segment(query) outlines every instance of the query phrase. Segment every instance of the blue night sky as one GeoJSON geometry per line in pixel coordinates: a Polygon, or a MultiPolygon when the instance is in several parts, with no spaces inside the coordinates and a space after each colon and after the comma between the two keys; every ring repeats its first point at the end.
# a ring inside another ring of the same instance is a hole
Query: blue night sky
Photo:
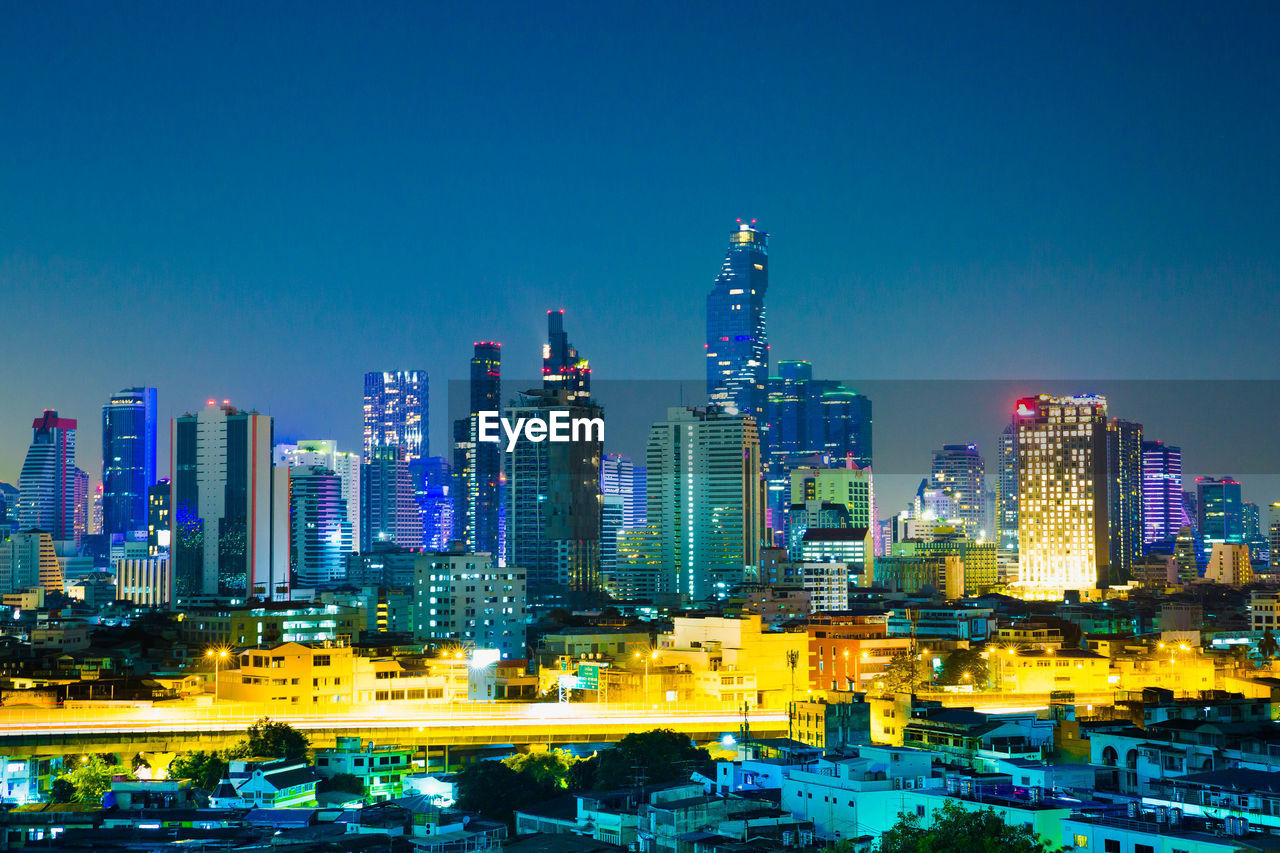
{"type": "MultiPolygon", "coordinates": [[[[15,481],[34,416],[45,406],[82,421],[80,466],[97,470],[100,405],[123,385],[158,385],[163,419],[217,397],[276,415],[278,435],[359,439],[361,374],[368,369],[426,368],[440,398],[448,380],[464,377],[472,340],[500,339],[509,375],[535,375],[547,308],[565,308],[569,333],[600,379],[701,378],[703,306],[735,216],[756,217],[773,235],[768,315],[773,358],[809,358],[817,375],[852,381],[909,378],[1280,378],[1280,48],[1280,7],[1270,3],[922,4],[299,4],[235,3],[7,3],[0,34],[0,311],[7,337],[0,389],[0,479],[15,481]]],[[[446,407],[436,400],[432,443],[441,451],[446,407]]],[[[933,433],[914,451],[925,469],[933,433]]]]}

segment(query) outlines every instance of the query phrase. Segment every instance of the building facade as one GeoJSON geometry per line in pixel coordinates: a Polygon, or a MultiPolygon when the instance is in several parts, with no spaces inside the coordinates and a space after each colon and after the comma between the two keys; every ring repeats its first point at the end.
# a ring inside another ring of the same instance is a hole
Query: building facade
{"type": "Polygon", "coordinates": [[[728,413],[753,417],[758,429],[765,421],[769,367],[769,353],[764,302],[768,285],[768,235],[753,224],[740,221],[730,235],[729,247],[714,285],[706,300],[706,373],[708,402],[724,409],[728,413]]]}
{"type": "Polygon", "coordinates": [[[17,515],[20,530],[45,530],[55,541],[75,540],[75,524],[77,511],[76,490],[75,442],[77,423],[74,419],[60,418],[55,410],[47,410],[32,423],[33,437],[19,477],[17,515]]]}
{"type": "Polygon", "coordinates": [[[526,657],[525,627],[526,575],[521,569],[494,566],[491,555],[454,551],[419,554],[415,566],[414,595],[414,632],[418,639],[433,641],[451,640],[480,649],[498,649],[503,659],[522,659],[526,657]]]}
{"type": "Polygon", "coordinates": [[[157,390],[151,387],[126,388],[114,395],[103,408],[102,433],[103,458],[102,483],[102,532],[111,535],[121,535],[134,531],[148,529],[148,491],[156,482],[157,426],[157,390]]]}

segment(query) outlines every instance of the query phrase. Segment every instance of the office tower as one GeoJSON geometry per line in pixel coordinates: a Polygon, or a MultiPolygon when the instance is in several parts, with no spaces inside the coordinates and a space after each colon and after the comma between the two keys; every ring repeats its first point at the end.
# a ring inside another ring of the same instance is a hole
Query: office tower
{"type": "Polygon", "coordinates": [[[934,451],[930,479],[930,487],[941,490],[955,502],[956,515],[964,527],[960,532],[967,538],[974,540],[985,538],[984,499],[986,490],[985,479],[985,463],[975,444],[945,445],[939,450],[934,451]]]}
{"type": "Polygon", "coordinates": [[[334,440],[301,440],[294,444],[277,444],[274,448],[274,465],[282,467],[321,466],[332,471],[340,478],[342,485],[342,494],[346,507],[346,520],[350,523],[353,534],[351,545],[353,551],[359,549],[359,532],[361,528],[360,510],[361,458],[357,453],[338,450],[334,440]]]}
{"type": "Polygon", "coordinates": [[[73,541],[78,546],[82,543],[89,531],[89,520],[91,512],[91,493],[89,476],[84,470],[77,467],[74,470],[74,494],[73,541]]]}
{"type": "Polygon", "coordinates": [[[157,390],[151,387],[125,388],[113,395],[102,409],[102,444],[103,532],[110,535],[120,535],[147,528],[147,490],[156,483],[157,429],[157,390]]]}
{"type": "Polygon", "coordinates": [[[104,506],[104,486],[100,482],[92,491],[88,529],[89,535],[102,535],[104,528],[104,506]]]}
{"type": "Polygon", "coordinates": [[[823,451],[839,464],[840,460],[851,459],[860,469],[872,467],[873,453],[873,415],[872,402],[865,396],[836,383],[816,383],[822,388],[818,403],[820,414],[817,420],[823,431],[823,451]]]}
{"type": "Polygon", "coordinates": [[[1271,555],[1269,529],[1263,528],[1261,510],[1257,503],[1250,502],[1242,502],[1242,513],[1244,537],[1244,543],[1248,545],[1251,558],[1263,563],[1269,562],[1271,555]]]}
{"type": "Polygon", "coordinates": [[[810,500],[842,506],[847,514],[849,526],[870,528],[872,524],[874,500],[873,473],[868,469],[859,469],[846,459],[843,467],[827,467],[805,466],[792,469],[790,473],[789,490],[790,501],[794,506],[810,500]]]}
{"type": "Polygon", "coordinates": [[[53,540],[49,533],[41,530],[30,530],[13,534],[9,539],[0,541],[0,593],[14,593],[37,587],[48,593],[62,593],[64,583],[62,565],[57,556],[53,540]]]}
{"type": "Polygon", "coordinates": [[[731,232],[728,250],[714,285],[706,300],[706,365],[708,403],[722,407],[727,414],[740,414],[753,416],[759,430],[764,423],[769,371],[769,358],[764,301],[768,284],[768,235],[755,227],[754,219],[749,225],[738,220],[737,230],[731,232]]]}
{"type": "Polygon", "coordinates": [[[186,414],[171,421],[171,557],[176,595],[182,600],[201,595],[216,595],[242,601],[253,595],[274,598],[288,594],[288,471],[272,472],[273,418],[211,400],[198,414],[186,414]]]}
{"type": "Polygon", "coordinates": [[[996,498],[996,524],[998,553],[1005,565],[1016,560],[1018,551],[1018,455],[1016,423],[1011,423],[1002,430],[998,440],[998,474],[996,498]]]}
{"type": "Polygon", "coordinates": [[[1112,418],[1107,425],[1107,497],[1109,552],[1109,574],[1104,580],[1110,585],[1123,585],[1130,579],[1134,562],[1141,559],[1143,552],[1143,453],[1142,424],[1112,418]]]}
{"type": "Polygon", "coordinates": [[[569,402],[570,391],[540,389],[522,393],[517,404],[504,411],[504,417],[513,422],[521,418],[548,420],[555,411],[564,411],[572,421],[598,421],[600,429],[579,432],[579,440],[564,442],[519,440],[511,450],[503,453],[506,509],[506,563],[526,571],[530,599],[545,600],[567,595],[581,601],[591,601],[601,590],[599,572],[602,499],[600,488],[600,466],[603,453],[603,410],[587,398],[578,397],[574,403],[569,402]]]}
{"type": "Polygon", "coordinates": [[[1259,535],[1261,531],[1261,521],[1260,508],[1256,503],[1246,501],[1241,504],[1242,512],[1243,535],[1246,541],[1259,535]]]}
{"type": "Polygon", "coordinates": [[[1042,396],[1018,400],[1015,418],[1018,432],[1019,524],[1018,583],[1026,597],[1057,598],[1066,590],[1095,588],[1105,577],[1109,559],[1107,473],[1106,398],[1090,395],[1066,397],[1042,396]]]}
{"type": "Polygon", "coordinates": [[[169,608],[173,603],[174,584],[170,561],[166,554],[146,557],[124,558],[115,561],[116,585],[116,598],[141,606],[169,608]]]}
{"type": "Polygon", "coordinates": [[[374,447],[372,459],[361,467],[361,524],[360,551],[371,551],[377,543],[390,543],[402,548],[419,549],[422,544],[422,527],[405,447],[399,446],[378,445],[374,447]]]}
{"type": "Polygon", "coordinates": [[[563,325],[564,314],[562,310],[547,312],[548,328],[548,340],[543,349],[543,389],[549,391],[564,390],[566,401],[570,403],[590,397],[590,384],[591,372],[588,360],[582,357],[569,341],[563,325]]]}
{"type": "Polygon", "coordinates": [[[428,440],[428,407],[429,393],[427,372],[419,370],[365,373],[364,382],[364,418],[363,461],[367,463],[373,460],[372,449],[377,446],[398,446],[404,448],[406,461],[411,463],[429,455],[428,440]]]}
{"type": "Polygon", "coordinates": [[[1198,515],[1198,531],[1202,544],[1199,560],[1201,565],[1206,564],[1214,543],[1242,543],[1244,539],[1244,522],[1240,483],[1228,476],[1221,479],[1206,477],[1196,478],[1196,504],[1198,515]]]}
{"type": "Polygon", "coordinates": [[[162,478],[154,485],[148,489],[148,522],[147,526],[148,536],[148,555],[169,554],[171,539],[170,505],[171,495],[171,484],[169,478],[162,478]]]}
{"type": "Polygon", "coordinates": [[[491,555],[470,553],[456,548],[443,552],[421,554],[416,558],[413,588],[413,617],[415,638],[424,641],[451,641],[477,649],[497,649],[503,659],[521,659],[527,656],[524,619],[526,603],[526,576],[520,568],[496,568],[491,555]]]}
{"type": "Polygon", "coordinates": [[[1280,500],[1269,505],[1268,531],[1270,560],[1271,567],[1280,566],[1280,500]]]}
{"type": "MultiPolygon", "coordinates": [[[[6,482],[0,482],[0,525],[12,526],[17,523],[19,492],[16,486],[6,482]]],[[[5,530],[0,528],[0,538],[4,537],[5,530]]]]}
{"type": "Polygon", "coordinates": [[[646,513],[644,486],[644,468],[640,467],[640,489],[636,488],[636,467],[628,456],[610,453],[603,456],[600,472],[600,484],[603,497],[600,570],[602,577],[615,578],[617,565],[617,541],[620,532],[643,526],[646,513]]]}
{"type": "Polygon", "coordinates": [[[352,528],[346,505],[346,490],[344,480],[332,470],[321,465],[302,465],[289,468],[291,537],[290,568],[297,585],[307,588],[344,579],[347,555],[352,551],[352,528]]]}
{"type": "Polygon", "coordinates": [[[1192,523],[1186,512],[1183,497],[1182,458],[1180,448],[1160,441],[1144,441],[1142,446],[1143,458],[1143,543],[1147,550],[1170,550],[1181,528],[1192,523]]]}
{"type": "Polygon", "coordinates": [[[444,550],[454,538],[454,497],[452,493],[453,475],[447,459],[440,457],[430,457],[420,461],[418,468],[419,475],[414,484],[422,529],[422,547],[427,550],[444,550]]]}
{"type": "Polygon", "coordinates": [[[470,364],[469,416],[454,421],[453,470],[454,487],[453,534],[469,551],[492,554],[502,562],[506,545],[502,522],[504,514],[502,495],[502,450],[497,443],[478,442],[477,416],[479,412],[501,410],[501,344],[494,342],[476,342],[470,364]]]}
{"type": "Polygon", "coordinates": [[[33,438],[19,476],[18,520],[21,531],[36,529],[48,532],[54,540],[75,540],[76,486],[75,446],[76,423],[74,419],[60,418],[55,410],[46,410],[33,423],[33,438]]]}
{"type": "Polygon", "coordinates": [[[654,528],[659,559],[657,594],[678,593],[693,602],[723,599],[741,582],[758,578],[763,519],[760,442],[756,421],[711,407],[703,408],[669,408],[666,420],[652,425],[646,451],[648,475],[648,525],[654,528]]]}
{"type": "Polygon", "coordinates": [[[621,525],[628,529],[642,526],[645,522],[647,510],[646,499],[646,470],[644,466],[637,466],[629,456],[613,453],[603,455],[601,467],[601,492],[607,496],[612,495],[620,498],[622,507],[621,525]]]}

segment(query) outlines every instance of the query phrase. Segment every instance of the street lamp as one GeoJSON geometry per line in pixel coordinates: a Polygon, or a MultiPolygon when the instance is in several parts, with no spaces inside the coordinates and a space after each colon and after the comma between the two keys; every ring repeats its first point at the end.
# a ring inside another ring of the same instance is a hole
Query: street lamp
{"type": "Polygon", "coordinates": [[[228,657],[230,651],[225,647],[217,649],[208,649],[205,656],[213,660],[215,671],[215,705],[219,700],[219,680],[218,676],[220,663],[228,657]]]}
{"type": "Polygon", "coordinates": [[[646,706],[649,702],[649,666],[651,660],[656,660],[659,654],[658,649],[651,649],[648,654],[643,654],[638,651],[633,654],[636,659],[644,658],[644,678],[643,689],[644,697],[643,701],[646,706]]]}

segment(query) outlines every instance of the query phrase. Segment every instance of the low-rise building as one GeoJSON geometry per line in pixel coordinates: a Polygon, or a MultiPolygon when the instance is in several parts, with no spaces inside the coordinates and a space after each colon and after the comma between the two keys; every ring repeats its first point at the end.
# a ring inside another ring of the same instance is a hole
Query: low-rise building
{"type": "Polygon", "coordinates": [[[214,808],[267,808],[280,809],[316,805],[316,787],[320,776],[303,762],[286,759],[267,760],[259,759],[230,760],[226,775],[210,796],[210,805],[214,808]]]}
{"type": "Polygon", "coordinates": [[[314,765],[317,775],[329,779],[339,775],[349,775],[361,780],[367,801],[376,802],[399,797],[402,792],[403,778],[415,769],[412,764],[413,748],[394,746],[377,746],[371,741],[363,744],[360,737],[337,737],[334,749],[316,749],[314,765]]]}

